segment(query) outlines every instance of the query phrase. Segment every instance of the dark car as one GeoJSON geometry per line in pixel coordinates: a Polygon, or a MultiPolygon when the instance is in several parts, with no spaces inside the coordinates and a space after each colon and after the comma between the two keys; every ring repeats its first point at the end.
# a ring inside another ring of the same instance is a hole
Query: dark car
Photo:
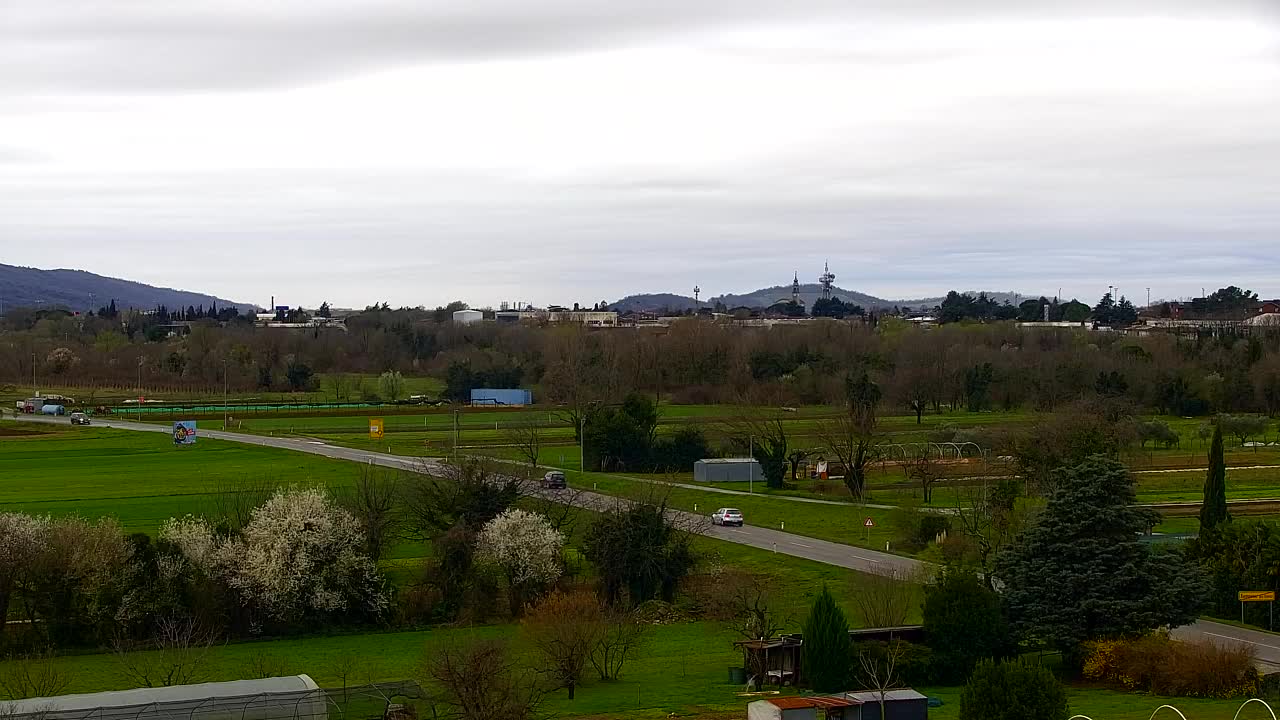
{"type": "Polygon", "coordinates": [[[545,474],[540,483],[543,488],[552,489],[563,489],[567,487],[567,482],[564,473],[560,471],[550,471],[545,474]]]}

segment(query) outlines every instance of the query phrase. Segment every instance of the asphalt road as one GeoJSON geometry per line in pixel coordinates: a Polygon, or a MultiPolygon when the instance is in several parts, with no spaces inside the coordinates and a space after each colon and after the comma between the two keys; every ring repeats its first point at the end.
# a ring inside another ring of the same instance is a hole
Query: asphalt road
{"type": "Polygon", "coordinates": [[[1254,650],[1257,663],[1264,670],[1270,672],[1280,671],[1280,635],[1258,630],[1247,629],[1207,620],[1200,620],[1193,624],[1176,629],[1171,633],[1174,638],[1184,640],[1206,641],[1225,646],[1242,645],[1251,646],[1254,650]]]}
{"type": "MultiPolygon", "coordinates": [[[[901,556],[749,525],[740,528],[713,526],[706,516],[680,511],[670,511],[685,526],[694,528],[706,536],[769,551],[872,574],[913,579],[925,568],[925,563],[901,556]]],[[[434,459],[406,457],[333,445],[315,440],[254,435],[200,428],[198,437],[290,450],[358,463],[429,474],[441,473],[442,464],[434,459]]],[[[616,497],[574,488],[570,492],[541,490],[535,491],[549,499],[597,511],[606,511],[625,501],[616,497]]],[[[136,431],[170,434],[170,428],[164,425],[113,419],[94,421],[94,426],[136,431]]],[[[18,421],[66,424],[69,419],[23,415],[17,417],[18,421]]]]}

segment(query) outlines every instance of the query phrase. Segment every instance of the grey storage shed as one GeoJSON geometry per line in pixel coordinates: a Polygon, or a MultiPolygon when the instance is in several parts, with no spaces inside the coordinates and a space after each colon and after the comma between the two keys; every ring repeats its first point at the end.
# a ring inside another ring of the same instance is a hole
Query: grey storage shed
{"type": "Polygon", "coordinates": [[[898,689],[885,692],[883,713],[879,706],[881,702],[881,693],[877,691],[850,692],[842,693],[839,697],[859,703],[861,720],[928,720],[928,697],[912,689],[898,689]]]}
{"type": "Polygon", "coordinates": [[[714,458],[698,460],[694,464],[694,480],[698,482],[735,482],[764,481],[762,466],[755,460],[751,458],[714,458]]]}

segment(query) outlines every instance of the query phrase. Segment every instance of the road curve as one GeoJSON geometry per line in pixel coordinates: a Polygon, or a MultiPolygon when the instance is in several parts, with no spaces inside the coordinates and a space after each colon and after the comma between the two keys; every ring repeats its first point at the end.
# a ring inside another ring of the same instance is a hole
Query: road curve
{"type": "MultiPolygon", "coordinates": [[[[672,514],[687,526],[693,526],[708,537],[866,573],[907,579],[916,577],[927,568],[926,563],[910,558],[750,525],[739,528],[712,526],[705,516],[673,509],[672,514]]],[[[442,466],[441,462],[428,458],[406,457],[333,445],[314,440],[256,435],[200,428],[199,437],[294,451],[336,459],[414,472],[431,473],[442,466]]],[[[594,492],[576,490],[572,492],[538,491],[549,499],[597,511],[606,511],[625,501],[616,497],[594,492]]],[[[170,434],[168,426],[115,419],[95,421],[94,426],[134,431],[170,434]]],[[[16,420],[59,424],[69,422],[63,419],[20,415],[16,420]]]]}

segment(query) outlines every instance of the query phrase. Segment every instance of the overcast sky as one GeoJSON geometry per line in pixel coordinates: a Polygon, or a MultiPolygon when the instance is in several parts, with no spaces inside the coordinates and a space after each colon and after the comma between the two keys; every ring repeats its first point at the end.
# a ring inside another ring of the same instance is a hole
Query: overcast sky
{"type": "Polygon", "coordinates": [[[1186,296],[1231,282],[1280,296],[1280,2],[1243,0],[531,0],[271,0],[0,0],[0,263],[70,267],[254,302],[435,305],[458,297],[478,306],[514,299],[544,304],[613,299],[635,292],[738,292],[817,276],[828,258],[841,286],[891,298],[940,294],[954,287],[1099,296],[1111,284],[1137,299],[1186,296]]]}

